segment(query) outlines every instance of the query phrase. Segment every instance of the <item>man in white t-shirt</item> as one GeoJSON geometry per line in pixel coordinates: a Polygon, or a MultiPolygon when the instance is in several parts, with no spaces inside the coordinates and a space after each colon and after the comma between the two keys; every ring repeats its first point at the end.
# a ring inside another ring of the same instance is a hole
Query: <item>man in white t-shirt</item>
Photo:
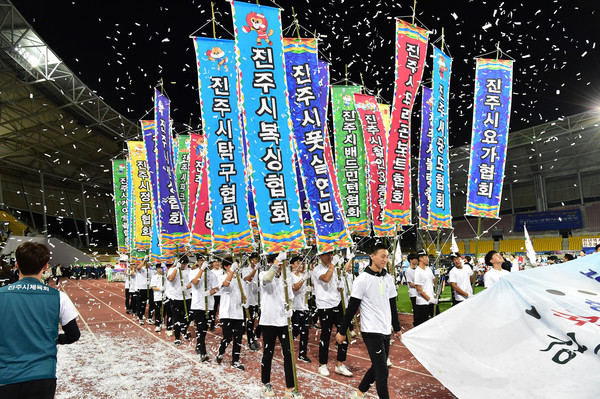
{"type": "MultiPolygon", "coordinates": [[[[258,327],[255,330],[255,321],[258,317],[258,295],[259,289],[258,285],[259,279],[260,259],[258,253],[252,253],[249,257],[247,266],[243,268],[241,272],[244,283],[244,291],[246,298],[246,304],[250,318],[245,321],[248,347],[251,351],[256,351],[261,348],[257,340],[258,327]]],[[[246,319],[246,314],[244,311],[244,316],[246,319]]]]}
{"type": "MultiPolygon", "coordinates": [[[[210,271],[214,274],[217,279],[220,288],[225,279],[226,275],[223,269],[221,261],[216,259],[210,263],[211,268],[210,271]]],[[[215,301],[213,310],[210,311],[209,331],[214,331],[215,326],[216,322],[218,308],[220,307],[221,293],[219,289],[214,296],[214,301],[215,301]]]]}
{"type": "Polygon", "coordinates": [[[164,309],[165,289],[165,277],[163,269],[161,265],[156,265],[156,274],[153,275],[151,282],[151,287],[153,294],[153,299],[155,328],[155,332],[161,332],[161,325],[164,319],[165,313],[164,309]]]}
{"type": "Polygon", "coordinates": [[[218,291],[219,287],[216,277],[208,269],[208,262],[205,261],[200,268],[194,269],[190,276],[190,282],[192,293],[191,311],[196,325],[196,353],[200,355],[200,362],[206,362],[210,359],[206,350],[205,339],[208,329],[208,313],[214,306],[214,299],[213,295],[218,291]]]}
{"type": "Polygon", "coordinates": [[[387,361],[389,354],[390,336],[393,330],[396,339],[400,338],[396,333],[400,331],[396,301],[397,292],[393,279],[388,277],[386,267],[389,255],[385,244],[376,244],[371,251],[370,257],[371,261],[369,267],[355,279],[349,304],[346,313],[336,336],[336,340],[340,345],[345,339],[345,334],[341,334],[340,331],[346,331],[356,313],[360,308],[361,320],[361,331],[372,365],[365,374],[357,389],[351,395],[351,399],[363,398],[374,381],[380,399],[389,398],[388,385],[388,370],[387,361]]]}
{"type": "Polygon", "coordinates": [[[413,314],[413,327],[415,320],[415,309],[417,293],[416,287],[414,283],[415,271],[417,267],[418,263],[418,258],[416,253],[411,253],[407,256],[407,260],[409,264],[405,272],[405,276],[408,288],[409,297],[411,301],[413,314]]]}
{"type": "Polygon", "coordinates": [[[453,306],[460,303],[469,297],[473,295],[472,284],[472,280],[473,272],[470,266],[463,264],[460,254],[452,253],[450,256],[454,266],[450,271],[448,278],[448,282],[451,286],[454,294],[453,302],[453,306]]]}
{"type": "Polygon", "coordinates": [[[434,274],[429,266],[429,257],[427,253],[422,251],[417,254],[418,258],[418,266],[415,270],[415,282],[414,282],[417,293],[414,318],[415,320],[414,324],[417,326],[428,320],[434,313],[434,306],[437,305],[438,301],[434,293],[434,274]]]}
{"type": "Polygon", "coordinates": [[[305,269],[305,265],[300,256],[296,256],[290,259],[290,271],[287,278],[291,278],[292,289],[294,294],[292,306],[293,314],[292,318],[293,332],[293,337],[300,336],[299,345],[299,351],[298,360],[308,363],[312,361],[307,355],[309,328],[309,310],[307,296],[311,289],[306,283],[309,277],[309,273],[305,269]]]}
{"type": "Polygon", "coordinates": [[[485,273],[484,278],[484,284],[485,288],[489,288],[492,286],[502,278],[510,273],[509,271],[503,269],[502,266],[504,262],[504,258],[496,251],[491,250],[487,253],[485,257],[485,264],[492,267],[492,268],[485,273]]]}

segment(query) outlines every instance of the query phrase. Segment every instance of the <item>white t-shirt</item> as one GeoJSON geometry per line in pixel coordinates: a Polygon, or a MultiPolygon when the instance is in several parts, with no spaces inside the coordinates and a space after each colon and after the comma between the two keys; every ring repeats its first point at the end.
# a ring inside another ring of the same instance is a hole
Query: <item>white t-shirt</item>
{"type": "Polygon", "coordinates": [[[349,301],[349,296],[351,296],[352,289],[354,280],[354,275],[351,273],[345,273],[345,277],[344,274],[342,279],[343,287],[343,293],[342,291],[344,302],[344,304],[347,308],[349,301]]]}
{"type": "Polygon", "coordinates": [[[391,310],[389,300],[397,296],[395,285],[392,277],[387,273],[383,276],[372,273],[372,271],[365,269],[355,280],[353,284],[351,297],[361,300],[360,309],[360,313],[361,323],[360,327],[362,332],[389,335],[392,331],[391,310]]]}
{"type": "Polygon", "coordinates": [[[306,302],[306,288],[307,286],[306,281],[303,280],[302,275],[298,276],[289,270],[288,276],[291,280],[292,286],[299,282],[304,281],[299,290],[293,292],[294,296],[292,306],[292,310],[297,311],[295,310],[302,311],[308,310],[308,305],[306,302]]]}
{"type": "MultiPolygon", "coordinates": [[[[434,297],[434,275],[430,267],[426,266],[424,271],[418,265],[415,271],[415,285],[420,285],[423,291],[430,299],[434,297]]],[[[427,305],[429,302],[425,298],[418,294],[416,297],[416,305],[427,305]]]]}
{"type": "MultiPolygon", "coordinates": [[[[258,269],[256,272],[251,280],[252,281],[245,281],[245,279],[254,269],[248,265],[247,267],[243,268],[241,272],[241,276],[243,280],[244,284],[244,292],[246,296],[247,300],[247,304],[250,306],[254,306],[258,305],[258,276],[259,274],[258,269]]],[[[254,267],[259,268],[261,264],[258,264],[254,267]]]]}
{"type": "Polygon", "coordinates": [[[321,263],[319,263],[314,269],[312,273],[312,279],[316,304],[317,309],[328,309],[336,307],[341,301],[341,296],[338,290],[338,278],[335,269],[329,282],[325,282],[319,278],[323,275],[328,272],[328,268],[321,263]]]}
{"type": "MultiPolygon", "coordinates": [[[[180,268],[173,266],[167,272],[167,277],[174,275],[173,281],[169,281],[168,278],[165,280],[166,288],[165,292],[167,297],[172,300],[183,300],[183,292],[182,285],[180,277],[180,268]]],[[[185,275],[182,270],[182,275],[184,276],[183,287],[188,283],[185,280],[185,275]]]]}
{"type": "Polygon", "coordinates": [[[519,262],[517,258],[515,258],[512,262],[511,272],[515,272],[519,271],[519,262]]]}
{"type": "MultiPolygon", "coordinates": [[[[193,270],[188,267],[182,270],[182,271],[185,288],[189,284],[191,280],[190,276],[193,275],[197,274],[197,272],[198,268],[193,270]]],[[[185,299],[187,300],[191,299],[192,295],[192,289],[191,286],[188,290],[188,288],[185,289],[185,299]]]]}
{"type": "Polygon", "coordinates": [[[243,315],[244,311],[242,306],[240,289],[235,273],[228,287],[223,285],[222,285],[220,290],[221,292],[221,296],[219,310],[219,319],[228,319],[243,320],[244,316],[243,315]]]}
{"type": "MultiPolygon", "coordinates": [[[[470,295],[473,293],[470,278],[473,274],[472,269],[467,265],[463,265],[461,269],[455,267],[450,271],[448,279],[448,283],[456,283],[458,287],[466,293],[470,295]]],[[[454,291],[454,296],[456,301],[461,302],[467,298],[463,296],[456,291],[454,291]]]]}
{"type": "Polygon", "coordinates": [[[416,268],[414,269],[413,269],[409,266],[405,273],[406,280],[408,285],[408,289],[409,297],[416,297],[418,294],[416,288],[412,288],[409,283],[414,283],[415,276],[415,272],[416,268]]]}
{"type": "Polygon", "coordinates": [[[66,293],[60,291],[60,301],[59,322],[62,327],[67,324],[78,316],[78,313],[74,305],[66,293]]]}
{"type": "MultiPolygon", "coordinates": [[[[192,300],[190,308],[192,310],[206,310],[205,308],[206,302],[204,293],[205,291],[205,275],[207,280],[206,283],[209,292],[213,289],[219,287],[218,282],[214,274],[209,272],[209,270],[204,270],[208,273],[202,275],[196,285],[192,284],[192,300]]],[[[208,310],[214,310],[214,297],[210,294],[208,297],[208,310]]],[[[200,273],[200,269],[196,269],[190,273],[190,283],[200,273]]]]}
{"type": "Polygon", "coordinates": [[[163,280],[167,280],[164,274],[160,274],[156,273],[152,278],[151,283],[151,289],[154,287],[161,289],[159,291],[153,290],[153,297],[155,302],[159,302],[164,300],[164,293],[165,285],[167,284],[163,284],[163,280]]]}
{"type": "MultiPolygon", "coordinates": [[[[225,280],[226,276],[225,272],[223,268],[219,268],[221,269],[215,270],[211,269],[211,271],[215,276],[217,279],[219,286],[220,287],[221,287],[224,280],[225,280]]],[[[220,296],[221,294],[221,290],[220,290],[215,293],[215,296],[220,296]]]]}
{"type": "MultiPolygon", "coordinates": [[[[269,282],[264,282],[264,277],[267,272],[265,271],[261,271],[259,276],[260,282],[261,304],[261,311],[259,325],[282,327],[287,326],[287,321],[285,305],[285,297],[283,277],[275,277],[269,282]]],[[[290,298],[293,296],[291,285],[288,284],[288,294],[290,298]]]]}
{"type": "Polygon", "coordinates": [[[499,278],[501,278],[510,273],[506,270],[502,269],[503,270],[497,270],[493,268],[492,268],[484,274],[484,284],[485,288],[489,288],[501,279],[499,278]]]}

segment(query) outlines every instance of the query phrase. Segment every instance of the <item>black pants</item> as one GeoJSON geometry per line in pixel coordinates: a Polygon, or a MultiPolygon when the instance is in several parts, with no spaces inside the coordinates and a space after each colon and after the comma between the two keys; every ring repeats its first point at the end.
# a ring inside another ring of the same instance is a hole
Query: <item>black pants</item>
{"type": "Polygon", "coordinates": [[[175,300],[171,299],[170,301],[173,324],[173,328],[175,339],[178,340],[181,338],[181,332],[184,325],[185,320],[184,309],[184,300],[175,300]]]}
{"type": "Polygon", "coordinates": [[[131,310],[131,298],[130,291],[127,287],[125,290],[125,306],[126,310],[131,310]]]}
{"type": "Polygon", "coordinates": [[[0,398],[21,399],[53,399],[55,394],[56,386],[56,378],[52,379],[44,379],[34,380],[0,386],[0,398]]]}
{"type": "MultiPolygon", "coordinates": [[[[427,321],[431,317],[433,317],[434,308],[434,304],[428,304],[424,305],[415,305],[414,318],[414,326],[417,326],[427,321]]],[[[437,314],[439,314],[439,307],[437,310],[437,314]]]]}
{"type": "Polygon", "coordinates": [[[185,306],[183,309],[183,322],[182,331],[186,334],[189,327],[189,326],[193,320],[193,316],[191,313],[191,298],[186,298],[185,302],[185,306]],[[186,315],[186,309],[187,311],[187,318],[186,315]]]}
{"type": "Polygon", "coordinates": [[[193,310],[194,319],[196,326],[196,341],[197,339],[196,347],[200,352],[201,355],[206,355],[206,351],[205,338],[207,333],[208,327],[208,322],[205,310],[193,310]]]}
{"type": "Polygon", "coordinates": [[[149,295],[148,302],[148,316],[151,320],[152,319],[156,317],[159,317],[160,313],[156,313],[155,311],[154,298],[154,291],[150,288],[148,295],[149,295]]]}
{"type": "Polygon", "coordinates": [[[374,333],[367,333],[363,332],[362,337],[367,348],[372,364],[365,374],[358,387],[361,392],[366,392],[375,381],[378,397],[381,399],[385,399],[389,398],[388,385],[388,372],[387,361],[389,353],[390,335],[386,335],[374,333]]]}
{"type": "Polygon", "coordinates": [[[272,361],[273,357],[276,338],[278,338],[281,346],[284,360],[284,369],[286,384],[287,388],[294,388],[294,380],[292,364],[292,359],[288,331],[288,327],[265,326],[261,326],[263,342],[263,355],[261,363],[261,380],[263,384],[270,383],[272,361]]]}
{"type": "Polygon", "coordinates": [[[295,310],[293,313],[292,318],[293,334],[295,338],[298,334],[300,335],[299,346],[299,356],[307,356],[307,351],[309,331],[309,311],[295,310]]]}
{"type": "Polygon", "coordinates": [[[171,300],[167,298],[166,297],[163,303],[164,305],[164,317],[166,317],[166,324],[167,330],[173,330],[173,319],[171,305],[171,300]]]}
{"type": "Polygon", "coordinates": [[[415,313],[416,301],[416,297],[411,297],[413,296],[409,297],[411,301],[413,314],[413,326],[415,326],[415,317],[416,317],[415,313]]]}
{"type": "Polygon", "coordinates": [[[241,343],[243,332],[243,320],[229,319],[221,319],[222,327],[223,338],[221,341],[218,351],[219,355],[223,355],[229,343],[233,341],[232,356],[232,364],[238,362],[240,357],[241,347],[241,343]]]}
{"type": "MultiPolygon", "coordinates": [[[[319,363],[322,365],[328,363],[329,346],[331,334],[334,323],[338,332],[346,336],[346,332],[339,331],[343,317],[341,302],[336,307],[327,309],[318,309],[318,313],[320,321],[321,329],[319,351],[319,363]]],[[[346,361],[348,342],[345,341],[342,345],[338,344],[337,361],[342,362],[346,361]]]]}
{"type": "Polygon", "coordinates": [[[130,296],[131,302],[130,307],[131,305],[131,311],[133,315],[137,315],[138,304],[139,298],[139,293],[137,290],[135,291],[130,290],[130,296]]]}
{"type": "Polygon", "coordinates": [[[138,291],[137,302],[137,311],[138,319],[142,321],[146,311],[146,307],[148,299],[148,290],[146,289],[142,289],[138,291]]]}
{"type": "Polygon", "coordinates": [[[210,329],[213,330],[215,326],[217,312],[220,304],[220,300],[221,296],[219,295],[215,295],[213,296],[214,300],[214,306],[213,310],[210,311],[210,329]]]}
{"type": "Polygon", "coordinates": [[[160,326],[164,319],[164,313],[163,302],[159,300],[158,300],[151,303],[153,311],[155,324],[156,327],[160,326]]]}
{"type": "Polygon", "coordinates": [[[256,341],[255,331],[254,327],[255,321],[258,317],[258,306],[248,306],[248,312],[250,316],[250,320],[246,317],[246,313],[244,310],[245,327],[246,325],[247,342],[250,343],[256,341]]]}

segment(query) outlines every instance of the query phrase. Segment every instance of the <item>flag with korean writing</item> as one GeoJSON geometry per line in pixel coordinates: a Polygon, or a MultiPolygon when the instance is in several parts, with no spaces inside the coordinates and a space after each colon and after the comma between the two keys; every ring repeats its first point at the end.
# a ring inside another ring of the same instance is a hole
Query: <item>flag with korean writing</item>
{"type": "Polygon", "coordinates": [[[150,248],[152,219],[152,202],[150,178],[145,146],[143,141],[127,141],[128,153],[131,165],[132,183],[132,194],[134,198],[132,212],[132,232],[134,249],[141,251],[146,251],[150,248]]]}
{"type": "Polygon", "coordinates": [[[509,273],[492,286],[402,335],[404,344],[428,371],[459,398],[482,398],[493,399],[518,398],[597,398],[600,384],[600,278],[600,252],[564,263],[509,273]],[[466,376],[476,383],[465,383],[466,376]]]}
{"type": "Polygon", "coordinates": [[[240,90],[243,109],[243,126],[246,131],[247,149],[247,165],[252,186],[258,225],[264,253],[298,250],[307,246],[302,226],[301,210],[295,172],[292,127],[286,87],[281,27],[280,10],[276,8],[245,3],[232,2],[232,13],[234,25],[236,64],[240,78],[240,90]]]}
{"type": "Polygon", "coordinates": [[[426,30],[397,19],[396,24],[396,44],[395,49],[396,63],[393,107],[391,113],[391,121],[387,153],[387,181],[388,181],[385,213],[391,217],[392,221],[397,227],[411,224],[411,176],[410,172],[411,126],[411,116],[415,97],[422,78],[427,50],[428,34],[426,30]]]}
{"type": "Polygon", "coordinates": [[[163,255],[169,257],[181,252],[184,246],[188,244],[189,238],[189,229],[178,197],[172,151],[172,142],[170,126],[170,100],[155,89],[155,144],[157,171],[158,216],[160,220],[160,228],[159,233],[163,255]]]}
{"type": "Polygon", "coordinates": [[[360,93],[360,86],[332,86],[332,101],[334,136],[334,143],[336,156],[337,176],[341,198],[349,229],[352,234],[363,236],[370,234],[369,214],[367,203],[368,190],[366,184],[366,172],[365,145],[359,116],[354,103],[354,94],[360,93]]]}
{"type": "Polygon", "coordinates": [[[324,126],[326,122],[325,116],[321,112],[319,99],[320,91],[318,86],[319,82],[316,39],[284,38],[284,47],[287,83],[289,94],[291,115],[296,142],[301,176],[316,234],[317,248],[319,252],[331,252],[338,248],[344,248],[352,245],[342,214],[335,199],[335,193],[331,182],[324,152],[324,126]]]}
{"type": "Polygon", "coordinates": [[[127,185],[127,171],[126,160],[112,160],[113,183],[116,227],[118,253],[127,253],[127,243],[129,234],[128,227],[128,201],[127,196],[128,192],[127,185]]]}
{"type": "Polygon", "coordinates": [[[433,75],[433,101],[432,105],[433,123],[433,132],[431,145],[432,151],[431,155],[432,165],[431,198],[429,204],[430,225],[434,228],[451,228],[450,190],[448,134],[448,111],[449,89],[452,59],[434,46],[433,75]]]}
{"type": "Polygon", "coordinates": [[[433,134],[432,124],[433,120],[433,115],[431,111],[433,99],[432,96],[432,89],[424,86],[422,92],[421,125],[421,129],[420,152],[418,168],[419,217],[419,229],[431,229],[429,222],[429,202],[431,198],[431,183],[432,167],[431,154],[432,150],[431,146],[431,142],[433,134]]]}
{"type": "Polygon", "coordinates": [[[130,253],[134,252],[134,236],[133,231],[136,229],[133,225],[135,221],[133,218],[133,209],[135,205],[135,198],[133,194],[133,189],[132,172],[131,161],[129,157],[127,157],[126,164],[127,186],[127,225],[128,231],[126,243],[127,247],[127,252],[130,253]]]}
{"type": "Polygon", "coordinates": [[[253,238],[248,215],[247,188],[243,154],[242,130],[238,102],[234,44],[233,40],[202,38],[196,37],[194,41],[198,71],[198,81],[203,125],[207,143],[206,145],[207,153],[206,163],[212,227],[212,243],[214,251],[248,252],[252,250],[253,238]]]}
{"type": "Polygon", "coordinates": [[[211,230],[212,222],[209,197],[209,183],[206,159],[206,141],[204,136],[192,133],[190,137],[191,144],[190,149],[189,200],[189,228],[191,233],[190,244],[191,251],[206,253],[210,252],[212,248],[212,234],[211,230]]]}
{"type": "Polygon", "coordinates": [[[154,216],[152,220],[152,227],[149,260],[155,263],[166,261],[168,260],[162,256],[162,252],[160,246],[160,238],[159,234],[160,228],[160,220],[157,216],[158,203],[157,170],[155,144],[154,138],[156,125],[154,120],[141,120],[142,133],[145,147],[150,181],[152,205],[152,213],[154,216]]]}
{"type": "Polygon", "coordinates": [[[374,232],[376,236],[386,236],[395,234],[394,226],[385,221],[386,191],[388,184],[386,180],[386,160],[385,156],[387,143],[384,123],[375,97],[363,94],[355,93],[354,96],[355,106],[361,121],[366,153],[366,179],[364,183],[367,187],[369,203],[368,207],[373,225],[374,232]]]}
{"type": "Polygon", "coordinates": [[[190,154],[190,135],[179,135],[175,141],[179,144],[177,146],[176,169],[176,176],[178,196],[184,216],[188,214],[189,184],[190,154]]]}
{"type": "Polygon", "coordinates": [[[512,92],[513,60],[485,59],[481,58],[476,61],[476,70],[473,115],[473,126],[467,196],[466,215],[490,218],[497,218],[499,213],[504,175],[509,128],[512,92]]]}

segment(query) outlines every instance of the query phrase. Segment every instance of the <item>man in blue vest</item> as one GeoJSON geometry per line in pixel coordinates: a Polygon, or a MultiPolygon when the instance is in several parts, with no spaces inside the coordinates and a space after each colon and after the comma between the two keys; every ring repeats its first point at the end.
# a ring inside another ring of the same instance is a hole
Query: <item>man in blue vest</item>
{"type": "Polygon", "coordinates": [[[50,252],[45,245],[32,242],[25,242],[16,249],[16,262],[20,272],[20,280],[0,289],[0,330],[2,334],[0,341],[0,398],[53,398],[56,387],[57,344],[69,344],[78,340],[80,333],[76,322],[77,312],[73,304],[66,294],[41,283],[41,275],[49,266],[50,252]],[[59,334],[58,327],[59,323],[62,327],[63,333],[59,334]]]}

